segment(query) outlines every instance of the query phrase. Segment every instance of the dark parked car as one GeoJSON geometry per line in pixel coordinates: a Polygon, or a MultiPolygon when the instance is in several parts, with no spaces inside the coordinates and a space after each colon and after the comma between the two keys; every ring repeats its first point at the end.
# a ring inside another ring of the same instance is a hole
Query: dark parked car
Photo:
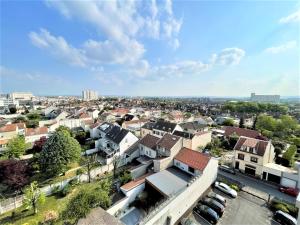
{"type": "Polygon", "coordinates": [[[284,211],[279,210],[277,211],[276,211],[274,215],[274,219],[279,223],[283,225],[295,225],[297,224],[297,220],[295,218],[288,214],[283,212],[284,211]]]}
{"type": "Polygon", "coordinates": [[[224,165],[220,165],[219,168],[221,170],[225,172],[232,173],[230,174],[235,174],[235,170],[232,168],[228,166],[224,165]]]}
{"type": "Polygon", "coordinates": [[[215,200],[211,198],[206,197],[200,201],[203,204],[208,206],[218,213],[219,216],[222,216],[225,208],[222,204],[215,200]]]}
{"type": "Polygon", "coordinates": [[[205,205],[198,205],[194,208],[194,212],[200,215],[208,221],[213,224],[216,224],[218,222],[219,218],[218,214],[212,209],[209,207],[205,205]]]}
{"type": "Polygon", "coordinates": [[[287,194],[292,196],[297,197],[299,193],[299,190],[295,188],[287,187],[279,187],[279,191],[280,191],[287,194]]]}
{"type": "Polygon", "coordinates": [[[220,203],[224,206],[226,206],[226,198],[225,198],[222,196],[213,192],[211,192],[206,196],[212,198],[220,203]]]}

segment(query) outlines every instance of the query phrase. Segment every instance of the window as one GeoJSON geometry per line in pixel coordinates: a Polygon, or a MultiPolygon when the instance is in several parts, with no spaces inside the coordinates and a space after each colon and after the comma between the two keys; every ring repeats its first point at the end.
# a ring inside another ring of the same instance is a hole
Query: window
{"type": "Polygon", "coordinates": [[[180,166],[180,164],[177,160],[175,164],[176,166],[180,166]]]}
{"type": "Polygon", "coordinates": [[[258,159],[259,158],[253,157],[251,157],[250,160],[252,162],[257,163],[258,159]]]}
{"type": "Polygon", "coordinates": [[[243,160],[244,160],[244,154],[238,154],[238,159],[243,160]]]}
{"type": "Polygon", "coordinates": [[[190,167],[188,167],[188,171],[192,173],[194,173],[194,168],[190,167]]]}

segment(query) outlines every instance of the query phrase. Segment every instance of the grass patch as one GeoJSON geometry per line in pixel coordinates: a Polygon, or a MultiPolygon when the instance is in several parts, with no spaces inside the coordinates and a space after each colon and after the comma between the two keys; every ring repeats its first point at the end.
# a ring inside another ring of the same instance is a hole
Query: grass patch
{"type": "MultiPolygon", "coordinates": [[[[7,212],[1,215],[0,216],[0,224],[3,225],[25,225],[23,224],[30,225],[37,225],[41,222],[43,222],[46,212],[52,210],[58,213],[58,214],[62,212],[70,199],[74,195],[84,188],[95,189],[99,186],[99,182],[94,182],[92,183],[82,183],[77,185],[67,196],[63,197],[59,197],[59,195],[53,195],[46,197],[45,204],[41,205],[38,209],[38,213],[34,216],[32,210],[26,210],[23,206],[16,209],[14,218],[12,218],[12,211],[7,212]]],[[[56,221],[55,224],[62,225],[64,221],[56,221]]]]}

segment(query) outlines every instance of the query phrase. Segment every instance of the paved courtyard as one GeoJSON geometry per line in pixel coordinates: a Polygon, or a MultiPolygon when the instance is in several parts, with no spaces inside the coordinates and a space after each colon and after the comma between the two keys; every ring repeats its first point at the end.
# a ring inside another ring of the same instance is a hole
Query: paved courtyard
{"type": "MultiPolygon", "coordinates": [[[[227,205],[224,212],[223,216],[219,219],[218,225],[277,225],[279,224],[272,219],[272,213],[266,206],[265,201],[244,192],[239,192],[237,198],[233,199],[227,196],[221,192],[214,190],[217,193],[227,198],[227,205]]],[[[201,217],[194,213],[189,217],[194,220],[196,224],[207,225],[211,225],[201,217]]]]}

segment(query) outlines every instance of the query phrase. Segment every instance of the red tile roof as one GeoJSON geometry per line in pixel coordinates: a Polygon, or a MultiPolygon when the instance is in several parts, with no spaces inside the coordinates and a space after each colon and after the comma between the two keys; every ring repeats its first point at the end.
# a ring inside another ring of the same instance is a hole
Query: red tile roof
{"type": "Polygon", "coordinates": [[[0,139],[0,145],[6,144],[10,141],[8,139],[0,139]]]}
{"type": "Polygon", "coordinates": [[[142,138],[139,143],[149,148],[153,149],[157,148],[156,147],[157,142],[161,139],[157,137],[150,134],[148,134],[142,138]]]}
{"type": "Polygon", "coordinates": [[[154,173],[148,173],[136,179],[131,181],[120,187],[121,188],[125,190],[126,191],[128,191],[136,187],[145,182],[146,177],[147,177],[153,174],[154,173]]]}
{"type": "Polygon", "coordinates": [[[0,128],[0,132],[10,132],[17,131],[17,125],[15,124],[8,124],[0,128]]]}
{"type": "Polygon", "coordinates": [[[267,141],[256,139],[245,137],[240,137],[236,144],[234,148],[234,150],[244,151],[245,152],[247,150],[243,150],[242,147],[242,146],[254,148],[256,150],[256,154],[255,152],[251,153],[254,154],[261,156],[264,156],[267,146],[269,142],[267,141]]]}
{"type": "Polygon", "coordinates": [[[25,123],[16,123],[16,124],[18,127],[18,129],[25,129],[26,127],[25,123]]]}
{"type": "Polygon", "coordinates": [[[99,124],[100,126],[100,122],[97,122],[93,124],[89,127],[93,129],[94,128],[98,126],[99,124]]]}
{"type": "Polygon", "coordinates": [[[223,128],[225,132],[224,135],[227,137],[234,134],[234,133],[239,136],[241,136],[253,138],[264,139],[264,137],[260,135],[259,131],[253,130],[242,128],[234,127],[230,126],[226,126],[224,127],[223,128]]]}
{"type": "Polygon", "coordinates": [[[184,147],[180,151],[176,156],[175,159],[193,168],[198,170],[203,171],[207,165],[210,159],[210,156],[184,147]]]}
{"type": "Polygon", "coordinates": [[[48,128],[44,126],[45,127],[31,128],[27,128],[25,132],[25,136],[29,136],[38,135],[47,134],[48,132],[48,128]]]}

